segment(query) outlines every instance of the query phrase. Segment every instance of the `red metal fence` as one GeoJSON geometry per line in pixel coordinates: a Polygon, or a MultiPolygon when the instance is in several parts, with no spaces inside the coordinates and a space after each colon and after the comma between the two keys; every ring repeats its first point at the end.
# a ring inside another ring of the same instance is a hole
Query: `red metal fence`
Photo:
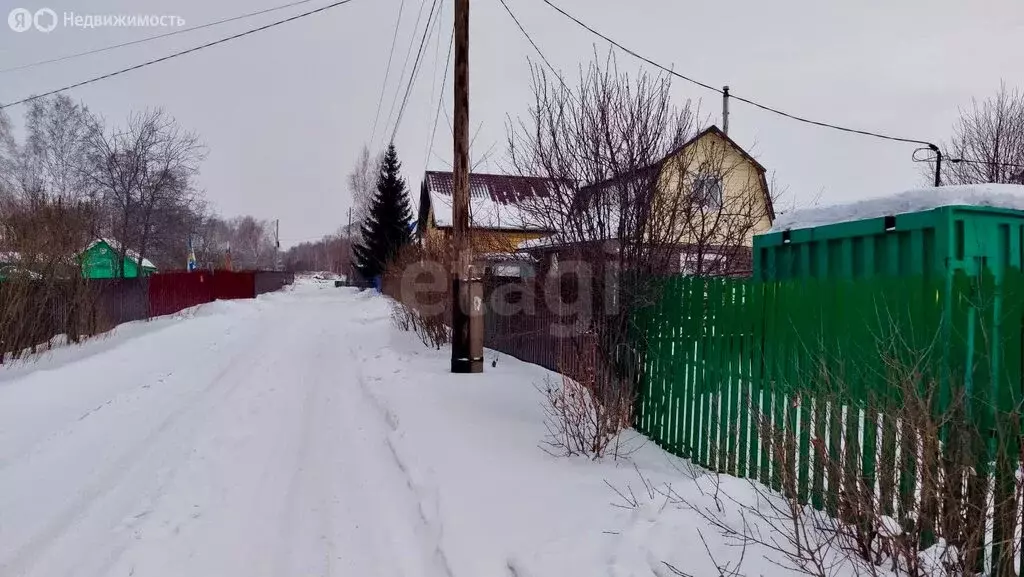
{"type": "Polygon", "coordinates": [[[214,284],[214,274],[206,271],[167,273],[153,275],[149,279],[149,312],[151,317],[173,314],[190,307],[211,302],[215,299],[214,284]]]}
{"type": "Polygon", "coordinates": [[[257,273],[253,272],[244,272],[216,271],[213,275],[213,283],[214,299],[219,300],[249,299],[256,297],[255,286],[255,277],[257,273]]]}
{"type": "Polygon", "coordinates": [[[266,271],[197,271],[156,274],[150,277],[150,316],[157,316],[175,313],[186,308],[218,300],[250,299],[264,293],[276,291],[294,282],[294,273],[266,271]]]}

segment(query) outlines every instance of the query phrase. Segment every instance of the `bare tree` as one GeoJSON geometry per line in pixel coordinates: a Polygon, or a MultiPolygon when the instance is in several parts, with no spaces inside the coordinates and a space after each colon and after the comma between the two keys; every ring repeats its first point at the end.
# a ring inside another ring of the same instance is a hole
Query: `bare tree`
{"type": "Polygon", "coordinates": [[[1018,89],[1009,90],[1004,83],[996,95],[981,102],[973,99],[970,109],[960,109],[960,118],[953,128],[953,135],[946,149],[950,159],[965,159],[972,162],[946,162],[943,166],[943,182],[949,184],[1006,183],[1024,183],[1024,94],[1018,89]]]}
{"type": "MultiPolygon", "coordinates": [[[[92,161],[88,179],[100,193],[111,214],[108,228],[120,244],[122,264],[130,246],[136,246],[140,261],[146,257],[150,242],[174,228],[162,226],[160,219],[186,212],[199,196],[193,186],[193,180],[205,155],[205,149],[195,134],[182,129],[173,118],[160,109],[130,115],[126,129],[108,131],[96,130],[92,132],[91,149],[92,161]]],[[[176,239],[184,246],[187,238],[176,239]]]]}
{"type": "Polygon", "coordinates": [[[188,221],[192,218],[192,205],[200,199],[193,183],[206,152],[197,135],[182,129],[174,120],[158,109],[143,115],[145,130],[152,130],[155,137],[147,161],[141,164],[140,211],[141,239],[138,250],[142,259],[149,255],[152,244],[177,246],[184,248],[187,242],[188,221]]]}
{"type": "Polygon", "coordinates": [[[88,149],[89,133],[99,124],[87,108],[63,96],[33,101],[25,116],[25,141],[20,144],[15,139],[6,116],[0,114],[0,221],[0,235],[8,249],[19,253],[22,267],[40,272],[52,271],[54,266],[66,267],[68,256],[80,250],[96,226],[96,207],[89,195],[84,176],[89,158],[88,149]]]}
{"type": "Polygon", "coordinates": [[[85,158],[84,135],[91,123],[91,116],[86,109],[65,98],[35,101],[26,115],[26,140],[21,144],[15,139],[6,116],[0,115],[0,249],[10,263],[0,274],[0,359],[9,354],[15,358],[49,344],[53,336],[62,333],[74,342],[85,332],[91,296],[72,256],[80,250],[96,223],[96,207],[82,192],[80,181],[85,158]]]}
{"type": "Polygon", "coordinates": [[[367,218],[376,189],[378,175],[383,157],[383,153],[372,154],[368,146],[363,146],[355,165],[347,177],[349,191],[351,195],[353,211],[352,217],[354,230],[347,231],[349,235],[357,234],[360,229],[357,223],[361,223],[367,218]]]}
{"type": "Polygon", "coordinates": [[[268,221],[258,220],[250,216],[244,216],[230,221],[231,233],[231,247],[233,262],[236,268],[247,269],[264,269],[273,266],[275,245],[274,241],[272,224],[268,221]]]}
{"type": "Polygon", "coordinates": [[[576,358],[597,358],[605,366],[589,367],[597,373],[596,395],[605,403],[630,402],[639,352],[632,348],[630,324],[636,310],[656,301],[657,277],[682,271],[692,274],[728,274],[749,266],[750,238],[771,221],[771,206],[762,172],[750,168],[751,162],[723,135],[689,142],[698,133],[699,111],[688,101],[681,106],[672,103],[670,78],[642,73],[632,76],[619,70],[613,56],[603,62],[596,60],[580,74],[578,86],[571,89],[562,78],[553,78],[539,66],[533,67],[533,100],[527,118],[509,122],[509,149],[512,168],[521,175],[545,177],[553,185],[544,193],[521,203],[525,218],[539,229],[560,231],[546,242],[552,255],[549,276],[563,281],[547,294],[575,294],[577,320],[568,332],[565,345],[582,349],[571,353],[576,358]],[[594,356],[586,347],[596,347],[602,353],[594,356]]]}
{"type": "Polygon", "coordinates": [[[65,95],[58,95],[48,99],[40,99],[32,102],[26,114],[26,143],[24,153],[39,183],[39,187],[51,196],[64,200],[81,200],[89,197],[91,190],[86,175],[87,171],[88,149],[93,132],[100,127],[92,113],[83,105],[77,104],[65,95]]]}
{"type": "Polygon", "coordinates": [[[201,212],[195,216],[193,228],[190,233],[193,243],[193,249],[200,267],[220,268],[225,266],[228,252],[231,246],[232,230],[228,222],[214,215],[208,215],[201,212]]]}
{"type": "Polygon", "coordinates": [[[18,180],[16,176],[18,162],[18,146],[13,134],[9,118],[4,111],[0,109],[0,199],[12,199],[18,180]]]}

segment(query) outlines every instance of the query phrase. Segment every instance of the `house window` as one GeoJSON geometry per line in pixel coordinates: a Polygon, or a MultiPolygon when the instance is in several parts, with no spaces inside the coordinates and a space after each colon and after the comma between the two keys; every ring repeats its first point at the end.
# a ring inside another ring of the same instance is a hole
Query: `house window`
{"type": "Polygon", "coordinates": [[[680,256],[680,273],[686,276],[694,276],[699,274],[702,276],[717,276],[725,273],[726,256],[718,254],[712,254],[704,253],[701,259],[697,254],[684,252],[680,256]]]}
{"type": "Polygon", "coordinates": [[[721,208],[723,204],[723,184],[721,176],[716,174],[701,174],[694,178],[694,194],[703,207],[717,210],[721,208]]]}

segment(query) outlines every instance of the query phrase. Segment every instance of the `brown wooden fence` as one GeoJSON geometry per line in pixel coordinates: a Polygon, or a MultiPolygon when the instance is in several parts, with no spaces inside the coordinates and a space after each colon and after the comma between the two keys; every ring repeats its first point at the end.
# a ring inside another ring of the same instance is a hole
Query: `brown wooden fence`
{"type": "Polygon", "coordinates": [[[294,283],[294,273],[290,272],[262,271],[257,271],[254,280],[255,294],[258,295],[280,290],[285,286],[290,285],[294,283]]]}
{"type": "Polygon", "coordinates": [[[7,281],[0,283],[0,364],[9,355],[19,356],[36,351],[58,335],[66,335],[73,341],[105,332],[123,323],[176,313],[184,309],[217,300],[253,298],[260,294],[278,290],[294,281],[294,274],[271,271],[239,272],[197,271],[159,274],[139,279],[75,279],[51,281],[7,281]]]}
{"type": "Polygon", "coordinates": [[[598,350],[596,336],[585,331],[585,315],[581,315],[576,305],[578,295],[575,287],[569,284],[550,286],[545,282],[532,279],[508,279],[487,277],[484,290],[487,313],[485,317],[485,347],[575,378],[585,372],[605,365],[598,350]]]}

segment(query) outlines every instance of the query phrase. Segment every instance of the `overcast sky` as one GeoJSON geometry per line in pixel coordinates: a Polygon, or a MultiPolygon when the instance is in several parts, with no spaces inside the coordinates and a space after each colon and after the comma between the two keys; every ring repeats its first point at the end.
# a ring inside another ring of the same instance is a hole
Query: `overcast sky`
{"type": "MultiPolygon", "coordinates": [[[[730,85],[733,93],[815,119],[925,140],[945,140],[961,106],[995,93],[1001,81],[1024,88],[1024,2],[1017,0],[867,0],[832,2],[809,0],[554,0],[558,5],[638,51],[713,86],[730,85]]],[[[111,122],[122,122],[130,111],[161,106],[202,137],[210,151],[200,181],[215,209],[225,216],[244,214],[281,221],[282,243],[287,246],[332,232],[345,223],[349,200],[344,180],[362,145],[369,142],[400,0],[354,0],[349,4],[225,44],[69,92],[111,122]]],[[[733,101],[729,134],[754,154],[789,192],[784,205],[832,204],[922,185],[920,166],[910,161],[914,146],[849,135],[789,121],[733,101]]],[[[530,98],[528,58],[536,55],[497,0],[471,0],[471,121],[476,159],[492,149],[491,161],[480,168],[498,172],[505,154],[505,115],[523,115],[530,98]]],[[[48,34],[32,30],[18,34],[3,24],[12,8],[51,8],[59,14],[176,14],[190,26],[282,4],[288,0],[92,0],[87,3],[50,0],[0,0],[0,69],[169,31],[153,27],[84,29],[60,26],[48,34]]],[[[330,3],[314,0],[303,6],[63,63],[0,74],[0,102],[8,102],[148,60],[330,3]]],[[[395,141],[411,188],[417,190],[424,169],[450,169],[451,127],[442,113],[431,157],[426,156],[452,21],[452,0],[445,0],[439,45],[432,42],[395,141]]],[[[607,46],[537,0],[507,0],[554,66],[571,73],[607,46]]],[[[383,130],[409,43],[423,32],[412,28],[424,0],[407,0],[376,142],[378,147],[392,129],[383,130]]],[[[677,79],[673,88],[678,101],[702,100],[701,109],[718,123],[721,97],[677,79]]],[[[444,106],[450,109],[452,88],[449,77],[444,106]]],[[[24,108],[6,110],[17,121],[24,108]]],[[[636,66],[629,56],[621,55],[620,64],[636,66]]]]}

